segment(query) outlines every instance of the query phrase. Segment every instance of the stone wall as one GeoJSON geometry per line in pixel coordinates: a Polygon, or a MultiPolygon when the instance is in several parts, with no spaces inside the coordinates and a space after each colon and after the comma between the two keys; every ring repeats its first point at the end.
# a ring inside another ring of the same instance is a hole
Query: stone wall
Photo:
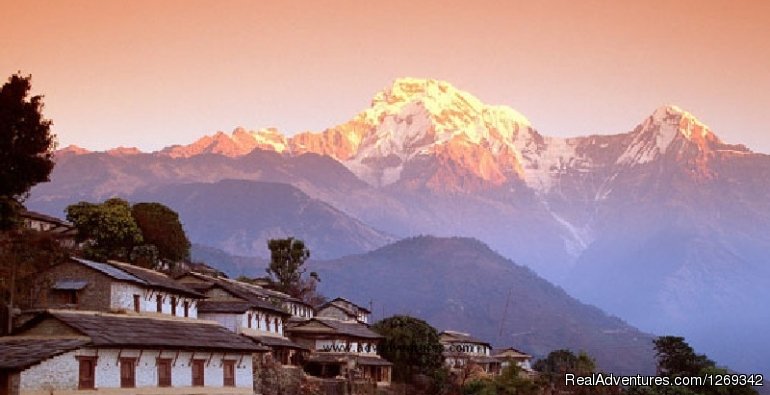
{"type": "Polygon", "coordinates": [[[27,296],[24,308],[65,308],[81,310],[108,311],[110,307],[111,290],[110,285],[113,280],[109,277],[97,271],[71,261],[66,261],[46,270],[34,279],[34,283],[27,288],[31,294],[27,296]],[[51,289],[58,280],[84,280],[88,282],[85,288],[77,292],[79,302],[75,305],[62,303],[61,292],[51,289]]]}
{"type": "Polygon", "coordinates": [[[284,366],[275,362],[268,356],[255,355],[253,359],[254,373],[254,389],[255,393],[263,395],[321,395],[319,387],[313,384],[312,379],[305,374],[300,367],[290,366],[284,366]]]}

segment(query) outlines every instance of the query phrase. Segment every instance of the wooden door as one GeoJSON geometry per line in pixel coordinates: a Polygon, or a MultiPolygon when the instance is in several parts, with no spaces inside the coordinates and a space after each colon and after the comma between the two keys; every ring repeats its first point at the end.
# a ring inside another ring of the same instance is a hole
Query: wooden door
{"type": "Polygon", "coordinates": [[[205,386],[204,374],[205,360],[193,360],[191,365],[192,369],[192,386],[205,386]]]}
{"type": "Polygon", "coordinates": [[[158,377],[158,387],[171,387],[171,359],[157,359],[158,377]]]}
{"type": "Polygon", "coordinates": [[[135,378],[136,358],[120,358],[120,374],[121,388],[135,388],[135,378]]]}
{"type": "Polygon", "coordinates": [[[223,385],[227,387],[235,387],[235,361],[227,361],[223,361],[223,373],[224,377],[223,381],[223,385]]]}
{"type": "Polygon", "coordinates": [[[79,377],[78,388],[82,390],[85,389],[95,389],[95,373],[96,357],[78,357],[79,365],[79,377]]]}

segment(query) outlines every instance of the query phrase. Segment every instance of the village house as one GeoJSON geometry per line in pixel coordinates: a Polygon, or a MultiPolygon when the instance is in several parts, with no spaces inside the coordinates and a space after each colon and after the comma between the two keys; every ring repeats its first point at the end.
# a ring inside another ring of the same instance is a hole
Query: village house
{"type": "Polygon", "coordinates": [[[231,332],[214,322],[166,316],[149,317],[140,315],[58,310],[49,310],[24,324],[14,335],[0,338],[0,395],[87,394],[158,394],[162,395],[185,394],[197,395],[214,394],[253,394],[253,378],[252,353],[267,352],[267,349],[231,332]]]}
{"type": "Polygon", "coordinates": [[[446,330],[439,334],[439,340],[444,348],[443,353],[446,365],[454,372],[459,372],[474,366],[478,367],[488,374],[499,374],[501,371],[501,361],[491,356],[491,348],[489,343],[474,337],[467,333],[446,330]]]}
{"type": "Polygon", "coordinates": [[[265,288],[261,286],[247,283],[223,277],[216,277],[206,274],[195,272],[188,272],[176,278],[177,281],[204,294],[207,298],[214,299],[221,297],[225,297],[235,298],[239,300],[252,300],[256,299],[270,302],[281,307],[282,309],[290,314],[292,320],[302,321],[313,317],[315,313],[313,307],[305,303],[298,299],[284,293],[265,288]],[[220,291],[207,292],[213,288],[218,288],[220,291]],[[216,294],[222,290],[226,290],[226,294],[216,294]]]}
{"type": "Polygon", "coordinates": [[[371,312],[367,309],[356,304],[342,297],[338,297],[333,300],[326,303],[319,307],[316,315],[329,318],[334,318],[345,321],[352,319],[365,324],[369,324],[369,319],[371,312]]]}
{"type": "Polygon", "coordinates": [[[350,378],[368,381],[381,385],[389,385],[391,378],[391,370],[392,364],[377,354],[377,346],[382,337],[370,329],[367,324],[369,311],[343,298],[337,298],[319,308],[315,317],[309,320],[291,325],[287,330],[291,339],[312,351],[306,359],[304,369],[308,374],[323,378],[350,378]]]}
{"type": "Polygon", "coordinates": [[[74,247],[77,231],[73,225],[67,222],[57,218],[25,209],[20,212],[19,216],[22,222],[22,226],[29,229],[41,232],[48,232],[54,235],[64,247],[74,247]]]}
{"type": "Polygon", "coordinates": [[[253,288],[237,283],[196,273],[188,273],[178,279],[183,283],[200,291],[207,299],[199,303],[198,310],[200,318],[219,322],[224,327],[234,332],[248,337],[261,345],[270,347],[271,351],[266,356],[283,365],[298,365],[301,360],[301,353],[307,350],[288,339],[284,334],[284,330],[291,315],[280,302],[265,298],[265,294],[256,292],[253,288]]]}
{"type": "Polygon", "coordinates": [[[523,376],[532,377],[535,373],[531,366],[532,356],[512,347],[499,350],[495,350],[492,352],[492,356],[501,362],[501,369],[504,369],[512,365],[517,365],[521,370],[523,376]]]}
{"type": "Polygon", "coordinates": [[[227,278],[221,280],[244,288],[248,291],[258,295],[280,305],[285,310],[290,313],[292,318],[296,321],[306,320],[314,317],[315,311],[313,307],[299,299],[284,293],[254,284],[242,282],[227,278]]]}
{"type": "Polygon", "coordinates": [[[104,263],[73,257],[66,261],[46,269],[27,282],[26,287],[29,294],[24,308],[33,314],[36,309],[65,309],[110,312],[125,312],[139,314],[159,314],[190,318],[197,318],[197,306],[203,295],[159,272],[124,263],[112,261],[104,263]]]}

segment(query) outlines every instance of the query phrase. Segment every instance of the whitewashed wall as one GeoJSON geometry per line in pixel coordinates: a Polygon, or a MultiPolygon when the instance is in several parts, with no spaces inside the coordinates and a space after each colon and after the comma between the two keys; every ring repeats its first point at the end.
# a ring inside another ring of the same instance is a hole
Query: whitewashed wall
{"type": "Polygon", "coordinates": [[[177,294],[162,291],[152,290],[130,283],[113,282],[111,288],[111,309],[120,310],[134,311],[133,295],[140,295],[140,312],[146,312],[157,313],[157,304],[156,297],[159,293],[162,297],[162,313],[170,315],[172,311],[171,304],[172,296],[177,298],[176,316],[180,317],[184,317],[184,301],[189,302],[188,317],[193,319],[198,317],[196,300],[177,294]]]}
{"type": "Polygon", "coordinates": [[[240,315],[236,314],[228,313],[200,313],[198,318],[204,320],[216,321],[222,326],[233,332],[239,333],[238,332],[240,315]]]}
{"type": "Polygon", "coordinates": [[[242,314],[239,319],[240,323],[240,328],[250,328],[258,332],[260,332],[266,335],[278,335],[283,336],[284,323],[282,317],[265,312],[261,310],[250,310],[247,314],[242,314]],[[251,314],[251,326],[249,326],[249,314],[251,314]],[[278,326],[275,325],[276,319],[278,320],[278,326]]]}
{"type": "Polygon", "coordinates": [[[47,391],[55,389],[66,390],[75,390],[78,388],[79,374],[79,365],[76,360],[76,351],[72,351],[50,359],[42,363],[23,371],[20,376],[20,391],[47,391]]]}
{"type": "MultiPolygon", "coordinates": [[[[139,358],[141,350],[131,350],[101,349],[97,350],[85,349],[70,352],[45,361],[22,372],[20,386],[22,392],[28,391],[76,390],[78,386],[79,366],[76,356],[98,356],[95,374],[95,384],[97,389],[120,388],[120,366],[117,356],[139,358]]],[[[192,352],[180,352],[177,357],[176,351],[168,350],[161,353],[156,350],[145,350],[137,362],[135,376],[137,388],[150,388],[157,387],[158,379],[156,361],[158,357],[176,359],[176,363],[172,364],[172,387],[183,388],[192,387],[192,369],[191,364],[192,352]]],[[[195,359],[205,359],[209,362],[204,367],[204,388],[223,388],[223,375],[222,357],[236,361],[235,380],[235,388],[253,389],[252,354],[242,354],[216,352],[212,354],[208,352],[195,352],[195,359]]]]}

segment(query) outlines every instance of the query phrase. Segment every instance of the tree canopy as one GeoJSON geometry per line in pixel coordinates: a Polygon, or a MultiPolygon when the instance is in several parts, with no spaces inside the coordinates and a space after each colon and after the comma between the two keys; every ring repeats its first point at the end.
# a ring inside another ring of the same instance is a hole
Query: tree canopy
{"type": "Polygon", "coordinates": [[[683,337],[673,336],[662,336],[654,340],[654,346],[658,363],[658,370],[661,375],[672,376],[689,376],[696,375],[703,369],[709,367],[714,366],[714,362],[710,360],[704,355],[696,354],[693,348],[685,341],[683,337]]]}
{"type": "Polygon", "coordinates": [[[44,118],[42,113],[43,101],[40,95],[29,97],[31,86],[31,76],[24,77],[14,73],[0,89],[0,230],[6,230],[16,226],[17,213],[21,207],[18,203],[24,200],[31,187],[38,183],[47,181],[54,165],[53,154],[56,145],[55,136],[49,129],[53,122],[44,118]]]}
{"type": "Polygon", "coordinates": [[[100,204],[82,202],[66,207],[66,218],[77,228],[79,240],[86,243],[84,250],[85,255],[92,259],[103,260],[112,259],[129,261],[133,248],[142,244],[144,240],[141,231],[131,213],[131,206],[127,201],[117,198],[112,198],[100,204]]]}
{"type": "Polygon", "coordinates": [[[421,374],[432,376],[443,366],[443,348],[440,342],[437,330],[423,320],[411,316],[397,315],[379,321],[373,325],[372,329],[384,337],[378,348],[378,353],[393,364],[392,376],[395,382],[410,382],[415,374],[421,374]]]}
{"type": "Polygon", "coordinates": [[[103,260],[114,259],[133,263],[140,266],[159,269],[172,269],[175,263],[189,258],[190,243],[183,229],[177,213],[160,203],[138,203],[132,206],[127,201],[117,198],[112,198],[100,204],[82,202],[66,207],[67,219],[76,226],[80,241],[85,242],[83,254],[90,259],[103,260]]]}
{"type": "Polygon", "coordinates": [[[572,351],[565,349],[561,349],[550,352],[545,359],[538,360],[532,367],[540,373],[539,379],[539,384],[543,386],[550,386],[563,393],[567,393],[576,395],[601,394],[612,394],[620,392],[620,388],[609,386],[579,386],[567,385],[565,378],[565,374],[570,373],[579,376],[585,376],[597,372],[596,364],[593,358],[586,353],[581,351],[576,355],[572,351]]]}
{"type": "Polygon", "coordinates": [[[159,258],[166,261],[175,262],[189,259],[191,244],[187,237],[185,232],[179,219],[179,215],[168,207],[159,203],[136,203],[131,208],[131,212],[133,217],[143,236],[145,243],[155,245],[159,258]]]}
{"type": "MultiPolygon", "coordinates": [[[[704,377],[708,375],[717,376],[725,376],[731,373],[726,369],[716,367],[715,363],[704,355],[696,353],[683,337],[673,336],[661,336],[654,341],[654,347],[656,352],[658,373],[662,376],[671,377],[704,377]]],[[[666,386],[643,386],[629,388],[626,393],[630,395],[750,395],[758,393],[748,385],[736,385],[712,386],[700,385],[676,386],[672,385],[666,386]]]]}
{"type": "Polygon", "coordinates": [[[520,367],[515,364],[511,364],[503,370],[499,376],[478,380],[474,380],[469,382],[463,386],[463,395],[536,395],[541,393],[541,388],[534,382],[530,379],[522,376],[520,367]]]}
{"type": "Polygon", "coordinates": [[[267,242],[271,255],[269,267],[266,270],[268,274],[275,283],[278,289],[284,292],[290,293],[300,282],[306,270],[303,266],[305,262],[310,256],[310,252],[303,241],[291,237],[284,239],[272,239],[267,242]]]}

